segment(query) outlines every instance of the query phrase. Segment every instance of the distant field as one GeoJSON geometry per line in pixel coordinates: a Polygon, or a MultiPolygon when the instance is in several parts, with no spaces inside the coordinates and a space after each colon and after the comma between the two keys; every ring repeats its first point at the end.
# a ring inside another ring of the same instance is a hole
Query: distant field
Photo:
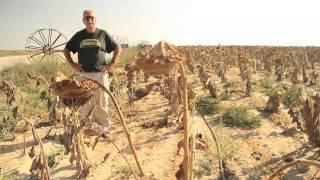
{"type": "MultiPolygon", "coordinates": [[[[0,50],[0,71],[4,68],[8,66],[12,65],[18,62],[20,62],[27,61],[27,57],[25,54],[24,50],[0,50]]],[[[123,49],[123,53],[122,53],[120,62],[116,65],[116,68],[122,67],[126,64],[131,62],[134,58],[138,51],[137,48],[133,48],[135,47],[131,48],[127,48],[123,49]]],[[[75,61],[77,61],[77,54],[73,54],[72,56],[75,61]]],[[[63,57],[63,56],[62,52],[61,54],[59,55],[63,57]]],[[[110,57],[111,59],[111,54],[110,57]]]]}
{"type": "MultiPolygon", "coordinates": [[[[126,63],[131,62],[129,61],[133,59],[132,58],[137,54],[137,49],[133,47],[134,48],[129,48],[123,49],[122,58],[122,60],[120,64],[123,65],[126,63]]],[[[26,54],[25,50],[0,50],[0,57],[13,56],[17,56],[24,55],[26,54]]]]}
{"type": "Polygon", "coordinates": [[[0,50],[0,57],[8,56],[12,56],[25,55],[25,50],[0,50]]]}

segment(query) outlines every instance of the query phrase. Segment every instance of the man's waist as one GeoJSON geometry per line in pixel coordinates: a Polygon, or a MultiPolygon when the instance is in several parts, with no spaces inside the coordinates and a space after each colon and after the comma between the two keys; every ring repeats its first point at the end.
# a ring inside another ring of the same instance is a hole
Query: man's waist
{"type": "Polygon", "coordinates": [[[84,72],[103,72],[103,69],[104,65],[94,65],[82,64],[82,68],[84,72]]]}
{"type": "Polygon", "coordinates": [[[91,73],[100,72],[104,72],[102,70],[98,69],[83,69],[83,72],[87,72],[88,73],[93,72],[91,73]]]}

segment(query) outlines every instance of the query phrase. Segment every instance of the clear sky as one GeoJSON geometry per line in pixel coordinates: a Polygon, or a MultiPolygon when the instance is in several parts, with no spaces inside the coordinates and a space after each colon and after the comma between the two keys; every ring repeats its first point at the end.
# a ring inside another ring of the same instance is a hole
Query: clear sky
{"type": "Polygon", "coordinates": [[[61,32],[69,38],[76,32],[84,28],[82,21],[82,11],[87,8],[95,10],[98,16],[97,23],[99,27],[119,36],[127,39],[132,42],[144,40],[155,43],[161,40],[165,40],[177,45],[187,44],[198,45],[215,45],[219,44],[226,45],[313,45],[320,46],[320,0],[314,0],[198,0],[1,0],[0,11],[1,24],[0,29],[0,49],[24,49],[26,39],[32,32],[42,28],[54,28],[61,32]]]}

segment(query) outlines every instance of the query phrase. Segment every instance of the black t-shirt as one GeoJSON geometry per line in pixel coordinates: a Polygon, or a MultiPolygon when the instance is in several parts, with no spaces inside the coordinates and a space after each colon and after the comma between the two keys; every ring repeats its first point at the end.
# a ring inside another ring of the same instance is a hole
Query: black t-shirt
{"type": "Polygon", "coordinates": [[[100,71],[102,65],[105,65],[111,63],[106,61],[106,53],[110,53],[116,49],[117,45],[109,34],[105,31],[97,28],[94,33],[89,33],[84,29],[76,33],[68,42],[66,46],[67,49],[74,53],[78,52],[78,62],[82,65],[82,69],[86,72],[95,72],[100,71]]]}

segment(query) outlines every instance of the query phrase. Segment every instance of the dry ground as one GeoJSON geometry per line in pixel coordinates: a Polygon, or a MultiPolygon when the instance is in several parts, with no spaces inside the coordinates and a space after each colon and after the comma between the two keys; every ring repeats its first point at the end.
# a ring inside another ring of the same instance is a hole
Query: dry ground
{"type": "MultiPolygon", "coordinates": [[[[308,141],[306,135],[296,130],[287,113],[287,109],[281,105],[279,112],[272,114],[265,114],[262,110],[265,106],[268,98],[254,86],[254,91],[251,97],[244,97],[240,95],[235,95],[228,100],[222,102],[224,107],[243,104],[251,105],[253,108],[252,112],[263,117],[261,127],[251,130],[239,128],[230,128],[222,126],[219,122],[211,120],[212,127],[218,135],[224,157],[226,157],[230,169],[234,170],[236,175],[233,179],[264,179],[272,173],[274,169],[285,163],[283,159],[292,158],[301,158],[317,160],[319,155],[319,149],[312,146],[308,141]]],[[[182,132],[176,127],[159,127],[144,128],[143,124],[147,122],[153,122],[157,125],[162,123],[165,119],[168,106],[168,102],[155,91],[133,104],[133,110],[127,118],[129,128],[140,160],[147,179],[175,179],[175,174],[182,160],[183,150],[177,156],[177,142],[182,139],[182,132]]],[[[124,160],[109,141],[100,141],[94,151],[87,149],[93,167],[88,179],[134,179],[124,160]],[[107,159],[103,162],[105,154],[109,154],[107,159]]],[[[200,116],[196,113],[192,113],[190,117],[190,133],[203,133],[208,143],[212,144],[208,151],[196,150],[195,179],[218,179],[218,167],[217,154],[206,127],[200,116]]],[[[20,179],[24,179],[30,176],[29,170],[32,160],[27,156],[23,156],[22,151],[23,135],[19,134],[14,142],[0,142],[0,167],[5,175],[14,175],[20,179]]],[[[63,154],[63,147],[58,140],[47,140],[43,139],[47,155],[58,153],[57,162],[50,170],[52,179],[76,179],[76,166],[69,163],[69,157],[63,154]]],[[[122,126],[115,119],[111,127],[110,138],[118,146],[134,168],[138,172],[125,135],[122,130],[122,126]]],[[[316,170],[310,167],[293,167],[283,175],[283,179],[311,179],[316,170]]],[[[208,91],[203,89],[196,75],[189,74],[188,82],[193,84],[197,96],[208,95],[208,91]]],[[[234,68],[228,73],[228,79],[238,79],[238,69],[234,68]]],[[[27,148],[28,152],[32,144],[32,135],[29,131],[26,135],[27,148]]],[[[49,128],[36,129],[43,137],[49,128]]],[[[268,75],[261,73],[254,76],[255,80],[268,75]]]]}

